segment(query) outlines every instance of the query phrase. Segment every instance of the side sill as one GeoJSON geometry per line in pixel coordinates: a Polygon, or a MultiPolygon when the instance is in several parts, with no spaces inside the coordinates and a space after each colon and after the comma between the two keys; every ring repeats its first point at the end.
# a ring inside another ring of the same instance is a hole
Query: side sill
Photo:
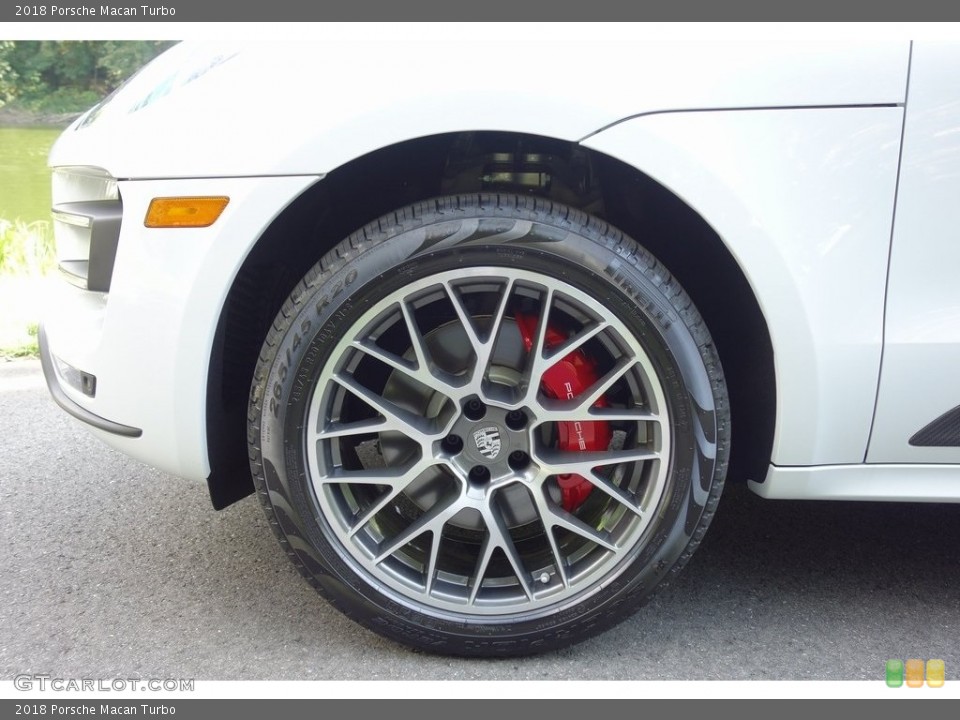
{"type": "Polygon", "coordinates": [[[41,364],[49,392],[58,406],[75,418],[101,431],[121,436],[135,438],[142,436],[142,429],[124,425],[108,420],[97,415],[84,408],[68,397],[61,387],[59,378],[56,373],[43,326],[41,325],[38,336],[41,364]]]}
{"type": "Polygon", "coordinates": [[[771,465],[764,482],[748,481],[748,485],[753,492],[768,499],[815,500],[835,500],[960,503],[960,465],[888,464],[860,464],[805,467],[780,467],[771,465]]]}

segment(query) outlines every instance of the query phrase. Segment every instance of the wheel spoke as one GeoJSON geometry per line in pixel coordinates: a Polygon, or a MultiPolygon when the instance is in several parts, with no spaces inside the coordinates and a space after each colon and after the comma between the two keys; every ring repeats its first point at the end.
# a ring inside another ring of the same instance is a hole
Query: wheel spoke
{"type": "Polygon", "coordinates": [[[386,429],[398,431],[425,445],[439,435],[430,426],[429,420],[399,407],[390,401],[377,394],[360,384],[353,378],[342,373],[338,373],[333,376],[333,380],[351,392],[381,414],[385,419],[386,429]]]}
{"type": "Polygon", "coordinates": [[[489,531],[485,536],[482,543],[477,563],[474,570],[473,582],[468,599],[468,604],[473,605],[481,587],[490,561],[496,546],[489,531]]]}
{"type": "Polygon", "coordinates": [[[425,579],[425,591],[428,596],[431,593],[442,539],[442,529],[436,530],[431,530],[432,534],[431,549],[425,579]]]}
{"type": "Polygon", "coordinates": [[[537,319],[537,326],[530,350],[531,357],[535,358],[543,358],[545,349],[545,340],[549,323],[549,319],[553,296],[553,290],[549,288],[548,289],[537,319]]]}
{"type": "Polygon", "coordinates": [[[407,303],[400,301],[399,306],[402,314],[415,356],[418,368],[422,371],[427,371],[432,364],[428,358],[429,353],[418,326],[407,303]]]}
{"type": "MultiPolygon", "coordinates": [[[[439,389],[438,384],[454,390],[464,385],[462,380],[436,367],[430,358],[429,350],[412,315],[410,307],[401,301],[398,305],[411,342],[411,348],[416,359],[412,361],[384,349],[369,339],[356,339],[352,341],[351,346],[363,353],[378,360],[394,370],[429,388],[439,389]]],[[[448,391],[444,393],[449,399],[452,394],[448,391]]]]}
{"type": "Polygon", "coordinates": [[[375,433],[386,430],[396,430],[400,428],[393,427],[389,421],[384,418],[378,418],[371,420],[364,420],[347,423],[341,423],[337,422],[331,423],[321,430],[313,435],[312,440],[327,440],[342,437],[375,433]]]}
{"type": "Polygon", "coordinates": [[[495,548],[499,547],[503,552],[512,567],[517,578],[527,598],[534,599],[528,575],[523,565],[522,560],[508,531],[499,514],[488,505],[482,512],[487,531],[495,548]]]}
{"type": "Polygon", "coordinates": [[[592,485],[600,490],[641,518],[644,516],[643,511],[635,504],[635,500],[627,493],[608,479],[602,477],[592,471],[583,475],[592,485]]]}
{"type": "Polygon", "coordinates": [[[546,336],[549,323],[550,311],[553,300],[553,288],[547,288],[537,319],[537,325],[528,355],[528,360],[524,369],[523,375],[526,397],[525,402],[534,403],[539,392],[542,375],[554,362],[544,358],[546,336]]]}
{"type": "Polygon", "coordinates": [[[452,304],[460,322],[467,335],[476,359],[470,383],[474,391],[478,391],[486,376],[495,347],[496,341],[505,317],[509,298],[513,290],[514,283],[513,279],[509,279],[506,283],[493,316],[490,329],[486,338],[481,338],[473,321],[454,286],[450,281],[443,284],[444,289],[452,304]]]}
{"type": "Polygon", "coordinates": [[[630,462],[647,461],[657,459],[661,456],[658,452],[641,448],[636,449],[614,450],[602,452],[567,452],[550,449],[545,449],[536,453],[536,459],[543,473],[547,475],[572,474],[586,475],[592,472],[593,468],[630,462]]]}
{"type": "Polygon", "coordinates": [[[444,393],[449,399],[459,399],[458,393],[449,391],[456,391],[465,384],[465,380],[449,373],[438,367],[433,361],[429,348],[422,335],[413,315],[412,310],[407,302],[400,302],[400,307],[416,360],[418,373],[412,376],[420,382],[437,390],[439,383],[449,389],[444,393]]]}
{"type": "Polygon", "coordinates": [[[539,422],[592,422],[596,421],[611,422],[650,422],[659,423],[663,420],[660,415],[641,408],[610,408],[589,406],[585,407],[573,401],[546,399],[540,401],[540,409],[536,412],[539,422]]]}
{"type": "Polygon", "coordinates": [[[560,346],[552,348],[548,352],[544,352],[543,339],[539,334],[542,327],[545,331],[546,326],[542,323],[538,327],[538,336],[535,347],[530,350],[533,363],[530,374],[531,378],[539,378],[555,364],[571,353],[579,349],[586,343],[610,326],[606,321],[599,321],[570,338],[560,346]]]}
{"type": "Polygon", "coordinates": [[[536,504],[546,531],[552,538],[552,527],[561,527],[610,551],[617,552],[618,548],[609,538],[608,534],[591,527],[574,515],[559,507],[555,506],[551,500],[545,497],[535,498],[536,504]]]}
{"type": "Polygon", "coordinates": [[[403,488],[419,475],[423,467],[423,463],[419,463],[410,468],[397,468],[393,467],[362,470],[349,470],[337,469],[327,475],[314,479],[321,484],[349,484],[372,485],[383,485],[403,488]]]}
{"type": "Polygon", "coordinates": [[[555,360],[563,358],[582,347],[585,343],[592,339],[610,326],[606,321],[601,320],[582,330],[575,335],[567,339],[567,341],[561,345],[551,349],[544,359],[545,362],[550,363],[555,360]]]}
{"type": "Polygon", "coordinates": [[[392,353],[388,352],[368,341],[356,341],[352,342],[353,347],[374,358],[394,369],[421,383],[429,384],[430,378],[429,373],[424,374],[424,366],[412,363],[392,353]]]}
{"type": "Polygon", "coordinates": [[[502,551],[510,564],[517,579],[527,599],[532,601],[533,595],[530,580],[510,534],[496,510],[489,505],[480,511],[486,526],[486,535],[483,542],[474,574],[474,580],[469,597],[469,604],[474,604],[493,554],[498,548],[502,551]]]}
{"type": "Polygon", "coordinates": [[[630,371],[636,363],[636,358],[625,358],[620,359],[612,369],[604,376],[598,380],[589,388],[574,400],[580,407],[587,406],[593,406],[616,382],[630,371]]]}
{"type": "Polygon", "coordinates": [[[566,565],[566,561],[561,552],[554,533],[552,524],[549,519],[552,515],[551,511],[547,504],[548,502],[547,497],[541,493],[533,493],[531,497],[534,503],[545,531],[554,559],[554,563],[557,569],[558,574],[564,587],[569,587],[569,580],[566,565]]]}
{"type": "Polygon", "coordinates": [[[378,555],[374,558],[374,562],[379,563],[416,538],[429,531],[440,533],[444,524],[454,515],[462,509],[458,496],[444,504],[437,504],[412,523],[405,529],[389,540],[378,549],[378,555]]]}
{"type": "Polygon", "coordinates": [[[393,487],[380,498],[370,507],[358,515],[354,523],[348,533],[348,537],[352,537],[365,527],[373,517],[402,492],[402,487],[393,487]]]}
{"type": "Polygon", "coordinates": [[[545,524],[546,535],[554,558],[554,564],[557,569],[558,575],[564,588],[569,587],[569,580],[566,568],[566,562],[562,555],[554,533],[552,527],[549,527],[545,524]]]}
{"type": "MultiPolygon", "coordinates": [[[[375,503],[357,517],[348,534],[351,538],[358,532],[379,512],[415,481],[422,477],[425,469],[431,466],[430,460],[421,460],[409,469],[404,471],[388,483],[373,483],[388,485],[390,489],[377,499],[375,503]]],[[[349,483],[350,479],[345,481],[349,483]]]]}

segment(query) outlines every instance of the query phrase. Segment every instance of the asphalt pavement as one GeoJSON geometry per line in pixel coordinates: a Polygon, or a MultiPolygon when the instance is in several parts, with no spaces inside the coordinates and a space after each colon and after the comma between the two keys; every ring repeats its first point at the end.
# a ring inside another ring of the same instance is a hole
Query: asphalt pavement
{"type": "Polygon", "coordinates": [[[251,497],[219,513],[211,508],[205,486],[158,472],[108,449],[58,409],[48,397],[37,360],[0,363],[0,681],[22,673],[48,673],[55,677],[194,678],[205,680],[686,680],[882,680],[887,658],[944,659],[948,681],[960,675],[960,505],[787,502],[765,501],[736,483],[728,487],[707,538],[682,575],[636,615],[609,633],[563,651],[524,660],[464,660],[418,654],[377,637],[340,616],[297,575],[269,530],[258,502],[251,497]]]}

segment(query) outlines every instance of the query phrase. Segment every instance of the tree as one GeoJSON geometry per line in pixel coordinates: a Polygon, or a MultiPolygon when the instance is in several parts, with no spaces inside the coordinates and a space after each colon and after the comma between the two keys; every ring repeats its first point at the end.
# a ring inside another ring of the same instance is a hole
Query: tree
{"type": "Polygon", "coordinates": [[[1,41],[0,46],[0,104],[17,100],[27,108],[44,111],[65,112],[82,110],[110,92],[129,76],[173,43],[165,41],[1,41]]]}
{"type": "Polygon", "coordinates": [[[14,46],[13,41],[0,41],[0,106],[11,100],[15,97],[17,75],[13,70],[9,62],[9,56],[14,46]]]}
{"type": "Polygon", "coordinates": [[[101,81],[109,87],[108,92],[128,78],[157,55],[175,43],[164,41],[143,41],[139,42],[125,41],[104,41],[98,49],[97,69],[101,72],[101,81]]]}

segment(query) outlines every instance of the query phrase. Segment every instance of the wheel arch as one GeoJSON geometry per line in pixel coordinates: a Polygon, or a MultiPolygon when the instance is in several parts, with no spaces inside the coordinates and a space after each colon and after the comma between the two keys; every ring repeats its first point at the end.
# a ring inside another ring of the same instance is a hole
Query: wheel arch
{"type": "MultiPolygon", "coordinates": [[[[541,153],[588,159],[591,187],[577,189],[569,178],[549,188],[527,189],[596,214],[624,231],[657,256],[686,289],[703,316],[714,339],[727,377],[734,431],[730,463],[731,480],[762,479],[769,464],[773,445],[776,398],[773,349],[761,307],[737,260],[708,222],[675,194],[638,169],[606,154],[563,140],[509,132],[436,134],[392,145],[367,154],[336,168],[294,200],[270,225],[251,248],[227,294],[216,330],[208,374],[206,406],[207,445],[211,471],[208,481],[213,507],[221,509],[255,491],[249,473],[246,442],[247,398],[260,347],[274,317],[300,278],[318,259],[359,226],[404,205],[442,195],[472,190],[450,175],[451,159],[458,145],[479,135],[485,147],[526,148],[541,153]]],[[[553,174],[558,178],[570,168],[557,168],[553,174]]]]}

